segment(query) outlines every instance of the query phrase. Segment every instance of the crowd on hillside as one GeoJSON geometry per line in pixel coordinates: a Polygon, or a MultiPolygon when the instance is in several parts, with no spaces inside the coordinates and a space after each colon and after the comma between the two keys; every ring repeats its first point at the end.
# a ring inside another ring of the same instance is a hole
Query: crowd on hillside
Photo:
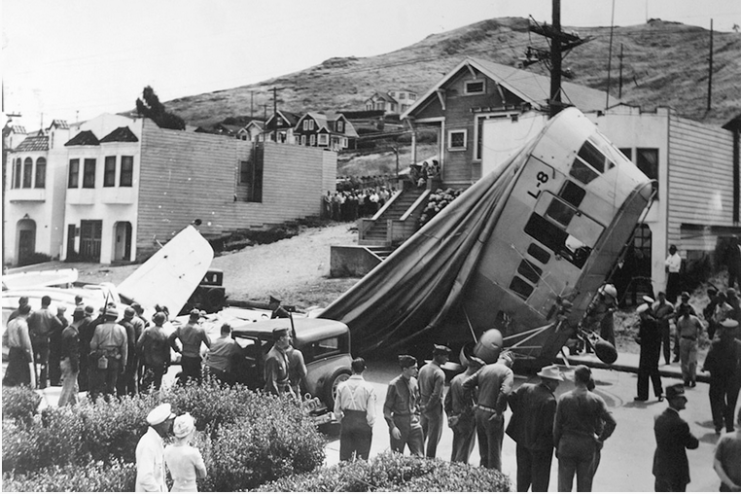
{"type": "Polygon", "coordinates": [[[354,221],[360,218],[366,218],[375,215],[384,205],[390,198],[392,194],[392,190],[384,185],[375,189],[356,189],[340,191],[327,191],[326,195],[322,196],[322,213],[324,218],[345,222],[354,221]]]}

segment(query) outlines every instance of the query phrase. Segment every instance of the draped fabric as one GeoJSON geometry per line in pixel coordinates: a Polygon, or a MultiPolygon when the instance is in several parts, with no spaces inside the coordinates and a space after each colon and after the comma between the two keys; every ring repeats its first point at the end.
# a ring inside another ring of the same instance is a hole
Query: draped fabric
{"type": "Polygon", "coordinates": [[[439,327],[454,308],[459,305],[467,283],[475,271],[485,243],[494,229],[518,175],[535,144],[533,142],[508,160],[498,169],[480,180],[461,195],[352,288],[329,306],[319,317],[341,321],[350,327],[354,351],[369,351],[403,346],[418,337],[439,327]]]}

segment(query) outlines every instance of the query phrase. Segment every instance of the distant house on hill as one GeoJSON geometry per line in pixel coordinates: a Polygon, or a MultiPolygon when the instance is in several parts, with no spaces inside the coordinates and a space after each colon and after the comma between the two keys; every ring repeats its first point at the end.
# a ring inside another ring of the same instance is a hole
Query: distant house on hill
{"type": "MultiPolygon", "coordinates": [[[[485,60],[468,58],[462,61],[401,115],[401,119],[407,121],[413,129],[420,126],[435,127],[438,131],[439,155],[443,185],[455,187],[468,186],[482,177],[482,123],[489,119],[514,118],[528,109],[544,109],[548,107],[550,83],[547,77],[485,60]]],[[[564,81],[562,87],[564,103],[573,105],[583,111],[603,109],[606,99],[604,92],[564,81]]],[[[413,149],[412,161],[417,162],[413,149]]]]}
{"type": "Polygon", "coordinates": [[[295,144],[294,129],[301,115],[283,110],[279,110],[269,117],[265,123],[265,140],[270,141],[287,144],[295,144]]]}
{"type": "Polygon", "coordinates": [[[354,146],[358,135],[350,121],[342,113],[326,112],[309,112],[299,119],[294,130],[294,134],[297,144],[304,146],[321,147],[336,150],[346,149],[354,146]]]}
{"type": "Polygon", "coordinates": [[[321,149],[244,141],[231,136],[163,129],[148,119],[106,114],[68,128],[58,125],[28,137],[9,154],[8,162],[12,164],[9,190],[4,194],[6,263],[23,265],[37,252],[56,258],[104,263],[132,261],[146,258],[184,227],[200,219],[200,232],[206,237],[216,237],[241,229],[259,229],[269,225],[321,214],[321,195],[335,187],[337,154],[321,149]]]}
{"type": "Polygon", "coordinates": [[[393,90],[389,91],[385,94],[377,92],[365,101],[364,104],[366,110],[382,110],[387,114],[399,114],[405,111],[416,101],[417,95],[415,92],[403,89],[401,90],[393,90]]]}
{"type": "Polygon", "coordinates": [[[252,120],[238,131],[237,136],[238,139],[254,142],[260,141],[260,142],[264,140],[265,122],[258,120],[252,120]]]}

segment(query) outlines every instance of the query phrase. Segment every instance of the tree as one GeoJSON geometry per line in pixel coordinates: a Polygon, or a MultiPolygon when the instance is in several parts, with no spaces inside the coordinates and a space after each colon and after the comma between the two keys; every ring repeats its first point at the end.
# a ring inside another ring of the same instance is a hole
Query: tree
{"type": "Polygon", "coordinates": [[[164,105],[160,102],[158,97],[151,86],[146,86],[143,91],[143,100],[137,97],[136,104],[137,111],[141,117],[151,118],[159,127],[178,130],[185,130],[185,122],[182,118],[175,114],[167,111],[164,105]]]}

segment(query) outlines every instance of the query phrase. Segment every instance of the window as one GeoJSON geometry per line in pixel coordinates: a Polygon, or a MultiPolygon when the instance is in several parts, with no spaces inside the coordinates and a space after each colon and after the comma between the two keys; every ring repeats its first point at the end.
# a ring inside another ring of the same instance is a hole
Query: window
{"type": "Polygon", "coordinates": [[[465,88],[464,90],[466,95],[470,95],[483,94],[485,91],[485,84],[483,80],[479,81],[467,81],[465,84],[465,88]]]}
{"type": "Polygon", "coordinates": [[[400,92],[398,98],[399,99],[405,99],[406,97],[406,93],[402,92],[400,92]]]}
{"type": "Polygon", "coordinates": [[[300,144],[304,146],[305,146],[307,141],[306,139],[306,135],[301,135],[300,138],[300,144]]]}
{"type": "Polygon", "coordinates": [[[466,150],[466,140],[467,134],[466,130],[451,130],[448,134],[448,149],[452,151],[455,150],[466,150]]]}
{"type": "Polygon", "coordinates": [[[15,162],[13,182],[13,188],[21,188],[22,166],[22,162],[20,158],[17,158],[15,162]]]}
{"type": "Polygon", "coordinates": [[[133,156],[121,156],[121,167],[119,185],[121,187],[131,187],[133,183],[133,156]]]}
{"type": "Polygon", "coordinates": [[[341,145],[343,149],[347,149],[349,147],[349,143],[348,138],[342,138],[341,143],[342,143],[341,145]]]}
{"type": "Polygon", "coordinates": [[[615,166],[596,145],[587,139],[580,149],[577,156],[574,161],[570,171],[570,175],[585,184],[589,183],[601,174],[615,166]]]}
{"type": "Polygon", "coordinates": [[[573,182],[567,180],[564,184],[561,191],[560,190],[559,196],[567,202],[576,208],[578,208],[585,196],[586,192],[583,188],[577,185],[573,182]]]}
{"type": "Polygon", "coordinates": [[[336,123],[336,131],[339,132],[344,132],[344,123],[342,120],[338,120],[336,123]]]}
{"type": "Polygon", "coordinates": [[[565,227],[569,225],[576,211],[576,210],[557,199],[553,198],[546,211],[545,215],[565,227]]]}
{"type": "Polygon", "coordinates": [[[245,201],[249,202],[262,202],[262,190],[263,170],[262,159],[261,155],[257,153],[253,153],[252,158],[248,161],[240,161],[240,184],[246,186],[247,192],[245,201]]]}
{"type": "Polygon", "coordinates": [[[309,120],[307,119],[303,121],[303,130],[309,130],[309,120]]]}
{"type": "Polygon", "coordinates": [[[636,165],[648,178],[654,180],[653,185],[653,190],[656,191],[658,187],[656,180],[658,180],[658,162],[659,156],[658,149],[650,148],[638,148],[636,151],[636,165]]]}
{"type": "Polygon", "coordinates": [[[544,245],[556,254],[559,255],[579,268],[583,267],[590,254],[592,249],[562,229],[536,213],[533,213],[527,223],[524,230],[529,235],[544,245]]]}
{"type": "Polygon", "coordinates": [[[515,276],[512,281],[509,288],[518,295],[524,300],[528,300],[527,299],[533,291],[534,287],[529,284],[521,278],[517,276],[515,276]]]}
{"type": "Polygon", "coordinates": [[[328,143],[328,135],[326,134],[319,134],[318,137],[318,144],[321,145],[326,146],[328,143]]]}
{"type": "Polygon", "coordinates": [[[33,168],[33,160],[29,157],[24,160],[23,173],[23,181],[22,188],[32,188],[33,168]]]}
{"type": "Polygon", "coordinates": [[[115,187],[116,165],[116,156],[106,156],[104,166],[104,172],[103,187],[115,187]]]}
{"type": "Polygon", "coordinates": [[[542,269],[528,261],[523,259],[518,267],[518,274],[520,275],[534,284],[537,284],[540,279],[542,275],[542,269]]]}
{"type": "Polygon", "coordinates": [[[71,159],[69,165],[68,188],[77,188],[79,185],[79,159],[71,159]]]}
{"type": "Polygon", "coordinates": [[[37,159],[36,166],[35,180],[34,183],[35,188],[41,188],[41,189],[45,188],[46,168],[46,159],[42,157],[37,159]]]}
{"type": "Polygon", "coordinates": [[[95,188],[95,177],[96,159],[84,159],[84,164],[83,177],[82,188],[95,188]]]}
{"type": "Polygon", "coordinates": [[[309,130],[314,130],[314,121],[313,119],[309,119],[309,130]]]}
{"type": "Polygon", "coordinates": [[[316,146],[316,136],[317,135],[314,134],[310,135],[310,146],[316,146]]]}
{"type": "Polygon", "coordinates": [[[535,243],[531,243],[528,247],[527,253],[542,264],[547,264],[550,259],[550,254],[545,250],[535,243]]]}
{"type": "Polygon", "coordinates": [[[408,98],[412,100],[416,100],[417,96],[416,93],[409,93],[408,98]]]}
{"type": "Polygon", "coordinates": [[[632,161],[632,148],[619,148],[620,152],[629,160],[632,161]]]}
{"type": "Polygon", "coordinates": [[[375,106],[376,106],[376,110],[384,110],[385,108],[384,103],[382,102],[377,102],[375,106]]]}

